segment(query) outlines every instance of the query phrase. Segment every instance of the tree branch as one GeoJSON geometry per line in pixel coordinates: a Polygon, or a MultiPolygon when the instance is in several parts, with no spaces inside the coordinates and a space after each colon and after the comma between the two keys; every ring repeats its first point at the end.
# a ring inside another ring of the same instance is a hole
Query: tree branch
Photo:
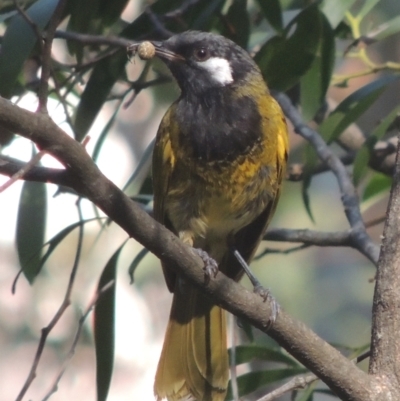
{"type": "Polygon", "coordinates": [[[319,134],[304,123],[300,115],[296,109],[292,104],[288,96],[282,93],[276,93],[275,97],[281,106],[286,116],[292,123],[296,132],[311,143],[321,160],[326,163],[335,175],[339,185],[345,214],[352,229],[351,234],[354,242],[358,250],[376,265],[378,260],[379,252],[379,247],[373,243],[366,231],[361,214],[357,195],[353,184],[345,167],[338,157],[334,154],[319,134]]]}
{"type": "Polygon", "coordinates": [[[400,143],[397,149],[396,167],[387,212],[383,235],[383,240],[377,275],[373,304],[373,308],[370,373],[379,375],[387,386],[399,387],[400,379],[400,317],[399,313],[400,297],[400,203],[400,143]]]}
{"type": "Polygon", "coordinates": [[[47,113],[48,82],[51,74],[52,63],[51,56],[52,45],[54,34],[59,23],[61,19],[64,8],[66,4],[66,0],[59,0],[59,1],[49,22],[48,27],[45,34],[43,39],[44,43],[42,50],[42,68],[38,93],[38,98],[39,102],[38,111],[45,113],[47,113]]]}
{"type": "Polygon", "coordinates": [[[24,170],[23,179],[26,180],[31,181],[52,183],[63,186],[74,187],[74,180],[71,174],[66,169],[50,168],[38,166],[31,166],[25,171],[28,164],[29,164],[0,154],[0,174],[2,174],[11,177],[24,170]]]}
{"type": "Polygon", "coordinates": [[[246,319],[253,325],[269,335],[328,385],[340,397],[349,401],[387,401],[387,393],[383,394],[378,393],[375,380],[359,369],[338,351],[320,338],[302,323],[297,321],[281,310],[274,325],[268,330],[270,316],[272,311],[270,302],[265,302],[257,295],[245,289],[239,284],[220,273],[210,283],[205,283],[202,261],[193,251],[168,230],[153,219],[103,175],[86,152],[83,146],[64,133],[48,116],[41,113],[32,113],[16,106],[0,97],[0,125],[31,140],[59,160],[68,170],[73,177],[73,188],[88,198],[131,236],[160,258],[175,267],[178,273],[183,275],[196,286],[202,289],[216,302],[235,315],[246,319]]]}

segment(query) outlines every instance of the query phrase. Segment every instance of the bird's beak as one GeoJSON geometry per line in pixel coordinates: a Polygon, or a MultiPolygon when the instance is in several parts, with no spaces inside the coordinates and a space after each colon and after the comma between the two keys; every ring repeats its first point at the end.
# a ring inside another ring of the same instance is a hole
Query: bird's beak
{"type": "Polygon", "coordinates": [[[185,58],[182,56],[166,48],[164,42],[153,41],[151,42],[154,46],[156,55],[162,59],[173,61],[185,61],[185,58]]]}

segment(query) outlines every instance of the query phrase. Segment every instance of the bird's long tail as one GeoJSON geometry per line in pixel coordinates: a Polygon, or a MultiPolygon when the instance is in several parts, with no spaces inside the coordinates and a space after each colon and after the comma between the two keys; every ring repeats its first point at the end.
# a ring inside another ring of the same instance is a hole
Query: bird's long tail
{"type": "Polygon", "coordinates": [[[226,319],[225,312],[219,307],[215,305],[195,288],[186,283],[182,284],[177,280],[170,317],[155,380],[154,391],[158,400],[166,398],[170,401],[190,400],[203,401],[223,401],[226,395],[229,373],[226,333],[226,319]]]}

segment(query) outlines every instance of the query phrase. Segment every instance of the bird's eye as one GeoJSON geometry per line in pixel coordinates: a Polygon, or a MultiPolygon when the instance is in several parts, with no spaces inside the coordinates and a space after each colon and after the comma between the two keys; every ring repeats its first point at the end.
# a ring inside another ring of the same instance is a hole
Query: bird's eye
{"type": "Polygon", "coordinates": [[[206,61],[210,56],[210,55],[209,51],[205,48],[203,47],[199,47],[201,48],[197,48],[194,52],[194,56],[196,60],[202,62],[202,61],[206,61]]]}

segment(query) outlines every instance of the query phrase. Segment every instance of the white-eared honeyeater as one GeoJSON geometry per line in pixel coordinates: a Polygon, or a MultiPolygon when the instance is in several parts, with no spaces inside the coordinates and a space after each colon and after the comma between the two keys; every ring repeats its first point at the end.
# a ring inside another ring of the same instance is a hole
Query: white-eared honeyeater
{"type": "MultiPolygon", "coordinates": [[[[158,131],[153,157],[154,217],[191,246],[205,251],[219,265],[219,270],[234,280],[239,280],[244,272],[231,250],[237,249],[247,262],[251,260],[275,209],[279,196],[287,158],[288,142],[286,122],[280,107],[271,96],[259,69],[247,52],[233,42],[221,36],[205,32],[189,31],[174,36],[163,42],[153,42],[155,54],[165,62],[180,87],[181,95],[171,106],[163,118],[158,131]]],[[[173,267],[163,262],[163,269],[168,289],[174,293],[172,307],[162,352],[156,375],[154,389],[157,398],[170,400],[224,401],[229,375],[226,339],[226,323],[225,312],[189,283],[175,273],[173,267]]]]}

